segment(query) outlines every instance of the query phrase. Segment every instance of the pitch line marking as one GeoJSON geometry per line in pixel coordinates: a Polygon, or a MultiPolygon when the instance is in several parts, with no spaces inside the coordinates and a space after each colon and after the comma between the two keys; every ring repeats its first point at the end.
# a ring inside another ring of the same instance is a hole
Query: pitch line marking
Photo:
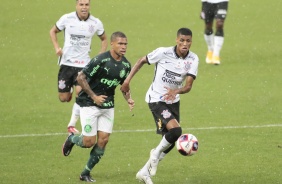
{"type": "MultiPolygon", "coordinates": [[[[261,128],[278,127],[282,127],[282,124],[268,124],[270,125],[266,125],[248,126],[232,126],[216,127],[212,127],[194,128],[181,128],[184,130],[211,130],[228,129],[238,129],[255,128],[261,128]]],[[[68,133],[48,133],[44,134],[27,134],[9,135],[0,135],[0,138],[7,138],[24,137],[33,137],[48,136],[52,136],[65,135],[68,133]]],[[[143,130],[117,130],[112,132],[115,133],[122,133],[126,132],[130,133],[139,132],[153,132],[156,130],[154,129],[145,129],[143,130]]]]}

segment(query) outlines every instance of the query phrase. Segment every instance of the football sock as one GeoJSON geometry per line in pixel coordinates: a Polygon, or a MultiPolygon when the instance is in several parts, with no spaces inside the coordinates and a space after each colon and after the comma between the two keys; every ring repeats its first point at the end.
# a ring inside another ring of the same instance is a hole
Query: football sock
{"type": "Polygon", "coordinates": [[[163,137],[159,144],[155,149],[153,152],[153,155],[157,157],[158,158],[159,158],[161,153],[171,146],[171,142],[170,144],[166,139],[164,135],[163,137]]]}
{"type": "Polygon", "coordinates": [[[83,135],[74,135],[70,137],[72,143],[73,143],[80,147],[85,148],[83,144],[83,135]]]}
{"type": "Polygon", "coordinates": [[[69,126],[73,126],[75,127],[77,121],[78,121],[80,114],[80,106],[76,103],[75,102],[72,109],[72,113],[70,121],[68,125],[69,128],[69,126]]]}
{"type": "Polygon", "coordinates": [[[167,153],[162,152],[159,157],[159,161],[163,160],[166,154],[167,153]]]}
{"type": "Polygon", "coordinates": [[[214,38],[213,34],[210,35],[204,34],[204,38],[206,42],[208,49],[208,51],[213,51],[214,49],[214,38]]]}
{"type": "Polygon", "coordinates": [[[104,154],[104,149],[98,147],[96,143],[95,145],[92,149],[90,153],[90,157],[84,169],[81,174],[82,175],[89,175],[91,170],[92,170],[95,165],[99,162],[101,158],[104,154]]]}
{"type": "Polygon", "coordinates": [[[220,36],[214,36],[214,45],[213,56],[218,56],[219,58],[221,48],[222,48],[224,41],[224,37],[220,36]]]}
{"type": "Polygon", "coordinates": [[[171,143],[171,146],[167,149],[164,151],[162,152],[166,154],[168,153],[174,148],[175,144],[174,142],[172,145],[171,143]]]}

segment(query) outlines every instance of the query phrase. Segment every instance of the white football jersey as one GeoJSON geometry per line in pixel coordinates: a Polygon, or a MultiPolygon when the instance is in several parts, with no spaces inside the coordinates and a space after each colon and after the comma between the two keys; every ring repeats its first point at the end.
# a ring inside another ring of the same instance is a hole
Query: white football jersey
{"type": "MultiPolygon", "coordinates": [[[[167,91],[166,87],[173,89],[181,88],[183,83],[188,75],[192,76],[192,77],[196,78],[198,70],[198,66],[199,62],[198,56],[194,53],[190,51],[186,58],[181,58],[177,55],[175,50],[176,46],[171,47],[161,47],[148,54],[147,57],[149,64],[155,64],[155,75],[153,81],[148,90],[146,94],[145,100],[147,103],[156,102],[165,102],[164,97],[163,96],[167,91]]],[[[177,102],[181,99],[178,93],[175,99],[173,102],[166,102],[167,103],[173,103],[177,102]]]]}
{"type": "Polygon", "coordinates": [[[104,32],[103,24],[99,19],[94,17],[95,16],[90,15],[87,20],[80,20],[76,12],[74,12],[67,14],[63,15],[56,23],[56,27],[60,30],[64,30],[64,41],[63,54],[60,60],[60,64],[82,68],[89,63],[90,59],[89,54],[91,50],[91,40],[95,33],[98,35],[102,35],[104,32]]]}
{"type": "Polygon", "coordinates": [[[215,3],[217,3],[229,1],[230,0],[202,0],[202,2],[215,3]]]}

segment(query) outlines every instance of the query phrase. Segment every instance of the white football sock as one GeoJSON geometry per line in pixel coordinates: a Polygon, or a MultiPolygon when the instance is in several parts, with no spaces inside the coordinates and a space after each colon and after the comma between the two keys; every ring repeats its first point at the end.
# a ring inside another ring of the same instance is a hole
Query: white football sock
{"type": "Polygon", "coordinates": [[[222,48],[224,41],[224,37],[220,36],[214,36],[214,47],[213,56],[218,56],[219,58],[221,48],[222,48]]]}
{"type": "Polygon", "coordinates": [[[162,152],[159,157],[159,161],[163,160],[166,155],[166,153],[162,152]]]}
{"type": "Polygon", "coordinates": [[[155,158],[159,158],[162,152],[164,151],[171,146],[171,142],[170,144],[165,138],[165,136],[163,136],[163,137],[159,144],[155,149],[153,152],[153,155],[157,157],[155,158]]]}
{"type": "Polygon", "coordinates": [[[214,49],[214,35],[213,34],[209,35],[204,34],[204,38],[206,42],[208,49],[208,51],[213,51],[214,49]]]}
{"type": "Polygon", "coordinates": [[[68,127],[70,126],[74,126],[75,128],[76,123],[78,120],[80,116],[80,106],[76,103],[74,103],[72,111],[72,113],[70,121],[68,125],[68,127]]]}

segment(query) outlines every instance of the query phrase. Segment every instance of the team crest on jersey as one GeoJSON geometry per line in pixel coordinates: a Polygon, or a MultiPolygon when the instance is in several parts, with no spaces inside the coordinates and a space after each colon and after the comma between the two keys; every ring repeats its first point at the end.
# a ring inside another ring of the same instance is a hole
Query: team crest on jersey
{"type": "Polygon", "coordinates": [[[60,80],[59,83],[58,87],[60,88],[58,89],[63,89],[67,86],[66,85],[64,80],[60,80]]]}
{"type": "Polygon", "coordinates": [[[125,75],[125,73],[126,73],[124,69],[123,68],[120,72],[120,76],[122,79],[125,75]]]}
{"type": "Polygon", "coordinates": [[[191,63],[187,61],[183,62],[185,63],[185,68],[184,66],[185,71],[188,71],[191,67],[191,63]]]}
{"type": "Polygon", "coordinates": [[[171,114],[168,110],[164,110],[161,114],[162,114],[162,116],[166,119],[170,117],[171,115],[171,114]]]}
{"type": "Polygon", "coordinates": [[[89,27],[88,31],[91,33],[95,32],[94,31],[94,25],[89,25],[89,27]]]}

